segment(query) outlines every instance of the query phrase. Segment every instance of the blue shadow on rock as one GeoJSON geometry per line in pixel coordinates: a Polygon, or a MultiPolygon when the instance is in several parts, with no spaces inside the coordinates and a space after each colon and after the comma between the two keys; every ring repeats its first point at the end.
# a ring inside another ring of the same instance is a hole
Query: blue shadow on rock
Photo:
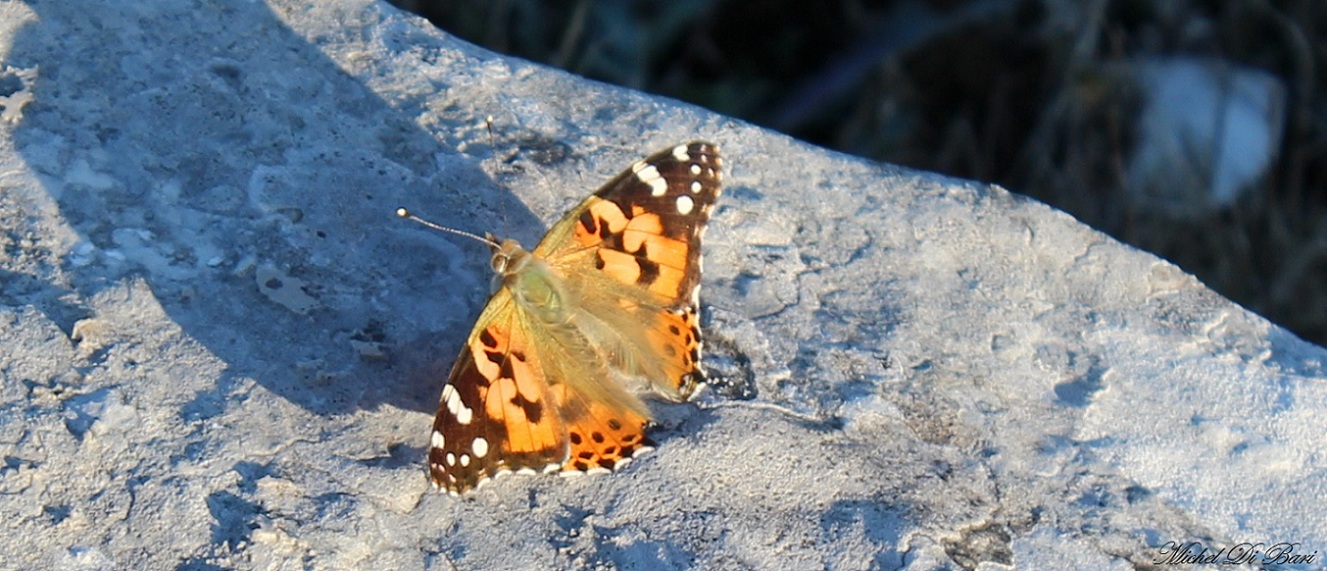
{"type": "MultiPolygon", "coordinates": [[[[480,141],[461,154],[444,126],[431,133],[416,124],[429,99],[389,103],[321,51],[355,29],[329,30],[316,45],[292,30],[266,4],[154,1],[119,3],[28,2],[39,20],[18,33],[6,63],[12,69],[38,69],[33,96],[15,130],[16,147],[58,204],[62,218],[83,239],[78,253],[57,261],[73,276],[74,293],[84,300],[128,280],[143,279],[173,321],[226,365],[224,379],[208,384],[180,378],[180,390],[197,395],[179,411],[183,422],[197,424],[222,413],[254,383],[318,415],[345,414],[386,404],[431,413],[445,374],[487,292],[483,246],[453,244],[394,217],[396,207],[407,205],[442,224],[477,232],[510,228],[539,229],[539,222],[479,167],[479,158],[529,143],[536,154],[555,146],[528,135],[480,141]],[[386,357],[377,357],[362,347],[383,347],[386,357]]],[[[53,294],[24,297],[65,326],[86,313],[53,294]]],[[[34,291],[54,292],[64,286],[36,283],[34,291]]],[[[447,119],[474,121],[457,108],[447,119]]]]}

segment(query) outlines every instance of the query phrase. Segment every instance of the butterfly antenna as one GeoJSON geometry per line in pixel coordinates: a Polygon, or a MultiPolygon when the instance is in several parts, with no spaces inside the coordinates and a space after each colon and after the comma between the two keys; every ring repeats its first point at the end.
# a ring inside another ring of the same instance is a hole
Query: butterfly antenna
{"type": "Polygon", "coordinates": [[[396,209],[397,216],[420,224],[432,229],[443,232],[465,237],[479,241],[488,245],[491,247],[500,248],[501,244],[494,240],[471,233],[443,226],[421,218],[413,214],[404,207],[396,209]]]}

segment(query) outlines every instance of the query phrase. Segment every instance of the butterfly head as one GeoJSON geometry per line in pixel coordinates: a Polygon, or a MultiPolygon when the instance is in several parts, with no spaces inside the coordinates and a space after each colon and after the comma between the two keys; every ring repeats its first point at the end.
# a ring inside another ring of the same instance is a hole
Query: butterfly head
{"type": "Polygon", "coordinates": [[[490,234],[486,236],[489,240],[492,252],[491,265],[494,272],[494,290],[500,287],[506,287],[515,301],[525,310],[547,323],[562,323],[567,320],[566,303],[568,295],[555,271],[545,262],[524,249],[515,239],[498,240],[490,234]]]}
{"type": "Polygon", "coordinates": [[[486,233],[485,237],[492,253],[490,261],[492,270],[498,275],[503,277],[518,273],[528,264],[531,258],[530,254],[514,239],[499,239],[490,233],[486,233]]]}

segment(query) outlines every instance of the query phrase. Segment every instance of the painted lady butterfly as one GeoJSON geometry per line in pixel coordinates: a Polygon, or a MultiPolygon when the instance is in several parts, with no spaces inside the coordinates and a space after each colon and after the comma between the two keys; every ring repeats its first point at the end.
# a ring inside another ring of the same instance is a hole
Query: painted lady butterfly
{"type": "Polygon", "coordinates": [[[701,346],[697,295],[701,273],[701,237],[720,190],[722,162],[716,145],[693,141],[653,154],[614,178],[556,222],[535,249],[527,253],[516,241],[487,238],[493,251],[490,263],[502,282],[478,318],[443,388],[433,428],[428,463],[433,484],[456,496],[505,472],[604,472],[616,469],[653,444],[644,434],[650,412],[633,390],[646,387],[672,401],[686,401],[705,379],[699,363],[701,346]]]}

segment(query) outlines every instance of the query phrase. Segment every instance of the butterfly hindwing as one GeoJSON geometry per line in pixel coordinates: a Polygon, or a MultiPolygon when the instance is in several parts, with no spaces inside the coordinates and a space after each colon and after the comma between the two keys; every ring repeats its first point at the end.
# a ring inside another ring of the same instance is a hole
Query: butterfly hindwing
{"type": "Polygon", "coordinates": [[[650,411],[621,382],[625,377],[645,379],[663,396],[678,401],[687,399],[704,379],[699,363],[701,347],[697,295],[700,279],[700,244],[708,218],[720,193],[721,160],[715,145],[696,141],[664,150],[632,165],[560,219],[529,254],[513,242],[494,243],[494,266],[503,282],[484,309],[452,369],[438,406],[429,456],[430,473],[434,484],[454,494],[466,491],[507,470],[590,472],[614,469],[652,445],[645,433],[650,411]]]}
{"type": "Polygon", "coordinates": [[[570,389],[571,384],[563,384],[556,390],[563,405],[564,417],[567,423],[569,450],[568,458],[563,467],[564,471],[594,472],[618,469],[638,453],[653,448],[653,443],[645,435],[647,417],[629,408],[615,408],[600,402],[587,399],[584,395],[570,389]]]}

